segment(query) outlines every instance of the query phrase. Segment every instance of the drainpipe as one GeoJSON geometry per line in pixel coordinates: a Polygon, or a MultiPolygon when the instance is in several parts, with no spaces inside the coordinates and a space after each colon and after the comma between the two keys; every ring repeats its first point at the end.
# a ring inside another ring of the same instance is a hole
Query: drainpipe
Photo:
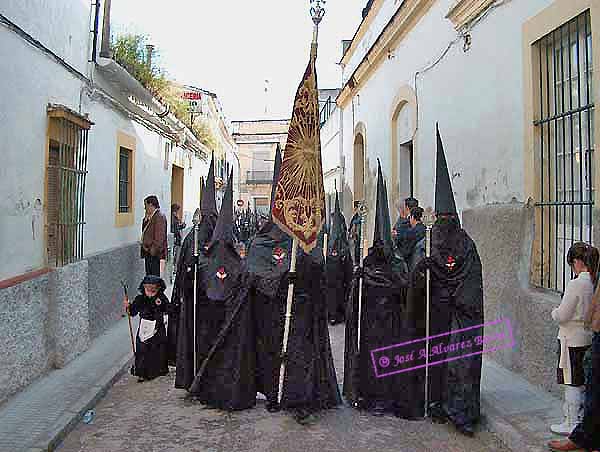
{"type": "Polygon", "coordinates": [[[100,0],[96,0],[94,4],[94,16],[93,35],[92,48],[91,61],[96,64],[97,61],[97,45],[98,41],[99,21],[100,4],[100,0]]]}
{"type": "Polygon", "coordinates": [[[144,47],[146,47],[146,62],[147,66],[151,71],[152,67],[152,59],[154,47],[154,45],[150,44],[148,44],[144,47]]]}
{"type": "Polygon", "coordinates": [[[102,38],[100,56],[104,58],[111,58],[110,43],[110,18],[111,0],[105,0],[103,16],[102,38]]]}

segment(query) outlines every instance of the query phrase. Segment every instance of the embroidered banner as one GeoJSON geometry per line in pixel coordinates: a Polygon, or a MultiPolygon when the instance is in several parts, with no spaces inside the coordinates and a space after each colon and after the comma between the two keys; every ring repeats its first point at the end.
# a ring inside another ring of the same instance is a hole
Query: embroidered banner
{"type": "Polygon", "coordinates": [[[325,220],[325,196],[324,192],[319,127],[319,111],[317,81],[315,65],[316,57],[316,45],[312,45],[310,60],[296,94],[287,142],[281,166],[280,175],[275,194],[272,216],[275,223],[285,232],[298,242],[299,246],[308,254],[315,246],[317,239],[325,220]]]}

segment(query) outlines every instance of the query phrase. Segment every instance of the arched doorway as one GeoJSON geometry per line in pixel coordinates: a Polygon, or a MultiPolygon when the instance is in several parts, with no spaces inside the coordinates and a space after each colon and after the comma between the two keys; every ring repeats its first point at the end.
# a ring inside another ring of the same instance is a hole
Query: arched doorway
{"type": "Polygon", "coordinates": [[[391,114],[391,136],[392,188],[393,186],[391,197],[392,201],[396,207],[400,206],[405,198],[415,196],[416,189],[415,184],[416,165],[414,148],[416,147],[414,141],[416,126],[416,97],[413,90],[408,85],[400,88],[397,94],[391,114]]]}
{"type": "Polygon", "coordinates": [[[362,133],[357,133],[355,137],[353,158],[354,168],[354,201],[364,201],[365,195],[365,176],[364,172],[365,148],[365,141],[362,133]]]}

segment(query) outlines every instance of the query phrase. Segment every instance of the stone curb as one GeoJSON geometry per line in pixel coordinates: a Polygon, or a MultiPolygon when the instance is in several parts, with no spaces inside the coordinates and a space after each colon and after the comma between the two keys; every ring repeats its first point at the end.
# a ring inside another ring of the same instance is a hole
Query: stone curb
{"type": "Polygon", "coordinates": [[[525,436],[517,430],[501,416],[493,406],[485,400],[484,395],[481,398],[481,409],[482,413],[481,427],[486,430],[496,435],[501,442],[512,451],[519,451],[538,452],[547,451],[548,449],[540,444],[540,447],[532,446],[525,436]]]}
{"type": "Polygon", "coordinates": [[[84,414],[95,406],[107,393],[120,377],[128,371],[133,361],[133,357],[130,352],[124,357],[107,372],[99,378],[98,384],[90,388],[86,393],[82,395],[74,406],[70,407],[52,427],[44,434],[40,438],[34,448],[30,449],[25,452],[51,452],[55,450],[70,432],[74,430],[81,420],[84,414]]]}

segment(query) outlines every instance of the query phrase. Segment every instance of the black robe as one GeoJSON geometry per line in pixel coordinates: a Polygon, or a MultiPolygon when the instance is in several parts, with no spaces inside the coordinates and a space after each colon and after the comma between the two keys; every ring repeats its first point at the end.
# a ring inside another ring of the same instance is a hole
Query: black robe
{"type": "MultiPolygon", "coordinates": [[[[284,409],[304,408],[313,411],[334,407],[341,403],[332,355],[327,322],[327,309],[325,301],[322,247],[318,247],[309,255],[298,252],[292,311],[282,403],[284,409]]],[[[248,253],[248,267],[254,319],[256,323],[257,343],[257,387],[267,398],[269,402],[277,402],[281,350],[284,325],[284,315],[287,299],[288,275],[290,260],[291,241],[277,226],[269,221],[254,238],[248,253]]]]}
{"type": "Polygon", "coordinates": [[[376,376],[371,354],[372,350],[397,344],[418,338],[418,332],[413,328],[406,330],[411,320],[406,318],[407,312],[406,292],[409,282],[408,269],[403,259],[396,255],[385,253],[372,247],[364,261],[362,293],[362,311],[360,353],[357,346],[358,334],[358,292],[359,281],[358,274],[354,279],[347,314],[345,342],[344,383],[344,394],[347,399],[361,408],[369,410],[376,409],[393,413],[400,417],[411,418],[421,416],[423,404],[420,392],[424,392],[424,386],[418,382],[421,373],[417,370],[381,377],[376,376]]]}
{"type": "MultiPolygon", "coordinates": [[[[176,299],[180,303],[179,322],[177,328],[177,366],[175,384],[175,388],[189,389],[194,377],[194,345],[194,292],[193,288],[195,268],[193,247],[194,235],[193,227],[184,240],[180,253],[172,299],[176,299]]],[[[204,341],[205,336],[210,338],[211,331],[207,331],[201,327],[201,320],[204,319],[208,304],[202,285],[198,282],[198,297],[196,311],[196,369],[198,369],[203,358],[202,352],[206,353],[211,346],[204,341]]],[[[205,260],[206,245],[210,241],[216,221],[215,216],[203,216],[199,225],[198,238],[198,247],[199,261],[205,260]]]]}
{"type": "MultiPolygon", "coordinates": [[[[449,336],[441,337],[441,343],[454,344],[470,342],[472,346],[471,354],[482,350],[475,340],[476,336],[483,334],[483,328],[475,328],[467,331],[453,332],[461,329],[483,325],[484,321],[483,300],[482,269],[480,260],[475,244],[464,230],[458,227],[443,225],[435,225],[432,232],[432,246],[431,257],[423,259],[414,270],[422,273],[427,266],[431,271],[430,336],[451,332],[449,336]]],[[[482,358],[480,354],[435,365],[430,367],[429,398],[432,416],[447,417],[457,427],[476,425],[480,418],[480,387],[482,358]]],[[[437,354],[432,360],[438,361],[451,356],[447,354],[437,354]]]]}
{"type": "Polygon", "coordinates": [[[255,361],[256,355],[254,338],[255,338],[247,287],[245,280],[246,274],[240,258],[232,244],[217,243],[209,252],[206,260],[202,262],[199,273],[206,298],[206,309],[202,309],[201,330],[200,334],[209,348],[201,347],[202,361],[197,374],[189,390],[191,394],[209,406],[230,411],[251,408],[256,403],[255,361]]]}
{"type": "Polygon", "coordinates": [[[181,308],[180,298],[176,297],[172,297],[172,301],[169,305],[168,311],[167,340],[167,353],[169,366],[176,366],[177,356],[177,334],[179,319],[179,315],[181,308]]]}
{"type": "Polygon", "coordinates": [[[346,307],[350,292],[353,270],[352,259],[348,246],[348,253],[338,254],[338,250],[328,254],[325,268],[326,280],[326,297],[328,305],[328,316],[329,320],[336,323],[344,320],[346,313],[346,307]]]}
{"type": "Polygon", "coordinates": [[[143,343],[139,336],[139,327],[136,336],[135,362],[134,367],[136,376],[149,380],[159,376],[168,374],[167,351],[167,339],[164,321],[164,314],[167,312],[169,301],[165,294],[161,292],[157,297],[150,298],[142,294],[138,295],[131,304],[130,309],[131,316],[134,317],[139,314],[141,318],[152,321],[156,321],[156,331],[154,335],[143,343]]]}

